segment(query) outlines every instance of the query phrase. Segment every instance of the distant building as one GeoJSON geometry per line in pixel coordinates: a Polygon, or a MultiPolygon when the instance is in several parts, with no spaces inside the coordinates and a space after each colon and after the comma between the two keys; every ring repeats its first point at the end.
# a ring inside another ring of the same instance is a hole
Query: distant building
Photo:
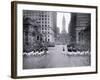
{"type": "Polygon", "coordinates": [[[62,25],[62,30],[60,34],[59,29],[58,27],[58,31],[57,38],[56,40],[56,44],[67,44],[68,42],[68,35],[66,31],[66,23],[65,16],[63,14],[62,25]]]}
{"type": "Polygon", "coordinates": [[[67,44],[67,38],[68,40],[66,29],[66,23],[65,16],[63,14],[62,25],[62,30],[60,36],[62,44],[67,44]]]}
{"type": "Polygon", "coordinates": [[[62,32],[60,33],[64,34],[67,34],[66,29],[66,23],[65,16],[63,14],[62,25],[62,32]]]}

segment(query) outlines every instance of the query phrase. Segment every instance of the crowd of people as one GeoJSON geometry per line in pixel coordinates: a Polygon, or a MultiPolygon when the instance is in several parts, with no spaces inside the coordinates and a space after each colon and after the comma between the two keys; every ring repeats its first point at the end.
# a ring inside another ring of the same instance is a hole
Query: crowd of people
{"type": "Polygon", "coordinates": [[[73,56],[76,55],[90,55],[90,51],[89,50],[77,49],[73,47],[67,47],[67,51],[66,52],[64,46],[62,50],[63,52],[62,53],[66,55],[72,56],[71,55],[73,56]]]}
{"type": "MultiPolygon", "coordinates": [[[[82,55],[90,55],[90,50],[87,50],[77,49],[73,47],[66,47],[68,48],[64,47],[62,49],[62,54],[70,56],[74,56],[79,55],[77,56],[82,55]]],[[[47,47],[43,47],[39,49],[34,49],[30,52],[24,52],[23,55],[26,56],[40,56],[45,55],[49,53],[49,51],[47,47]]]]}
{"type": "Polygon", "coordinates": [[[24,52],[23,55],[26,56],[40,56],[48,54],[49,50],[48,52],[48,48],[44,47],[46,48],[34,49],[33,51],[26,53],[28,52],[24,52]]]}

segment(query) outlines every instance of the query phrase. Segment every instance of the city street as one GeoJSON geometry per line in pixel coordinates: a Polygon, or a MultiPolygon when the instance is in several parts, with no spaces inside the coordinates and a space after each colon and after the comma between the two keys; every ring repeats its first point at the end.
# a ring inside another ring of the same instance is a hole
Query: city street
{"type": "Polygon", "coordinates": [[[64,67],[76,67],[83,66],[87,66],[91,65],[90,62],[91,64],[90,60],[90,56],[72,56],[64,55],[63,52],[67,53],[66,45],[55,45],[55,47],[49,47],[49,53],[47,55],[39,56],[24,56],[23,59],[23,69],[29,69],[44,68],[49,68],[64,67]]]}

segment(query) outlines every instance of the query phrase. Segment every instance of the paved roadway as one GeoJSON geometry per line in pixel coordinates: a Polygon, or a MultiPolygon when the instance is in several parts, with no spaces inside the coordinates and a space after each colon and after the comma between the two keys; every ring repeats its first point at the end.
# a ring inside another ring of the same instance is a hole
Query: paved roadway
{"type": "Polygon", "coordinates": [[[67,52],[67,50],[65,45],[57,45],[54,47],[50,47],[49,50],[49,54],[42,56],[34,57],[36,56],[27,56],[25,57],[24,55],[23,60],[23,67],[24,69],[28,69],[43,68],[49,68],[64,67],[73,67],[82,66],[86,66],[90,65],[90,56],[68,56],[63,54],[63,47],[64,47],[66,54],[67,52]]]}

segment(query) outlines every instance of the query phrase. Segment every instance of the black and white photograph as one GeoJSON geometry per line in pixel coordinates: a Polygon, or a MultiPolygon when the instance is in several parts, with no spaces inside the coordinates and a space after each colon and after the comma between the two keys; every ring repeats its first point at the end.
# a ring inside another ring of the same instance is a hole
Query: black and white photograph
{"type": "Polygon", "coordinates": [[[29,77],[56,76],[82,74],[88,74],[97,73],[97,7],[95,6],[74,5],[66,4],[58,4],[46,3],[30,2],[26,2],[14,1],[16,2],[12,2],[12,51],[12,77],[16,78],[29,77]]]}
{"type": "Polygon", "coordinates": [[[23,69],[27,69],[44,68],[48,68],[67,67],[73,67],[86,66],[90,66],[91,64],[91,14],[87,13],[72,13],[62,12],[44,11],[25,10],[23,10],[23,69]]]}

